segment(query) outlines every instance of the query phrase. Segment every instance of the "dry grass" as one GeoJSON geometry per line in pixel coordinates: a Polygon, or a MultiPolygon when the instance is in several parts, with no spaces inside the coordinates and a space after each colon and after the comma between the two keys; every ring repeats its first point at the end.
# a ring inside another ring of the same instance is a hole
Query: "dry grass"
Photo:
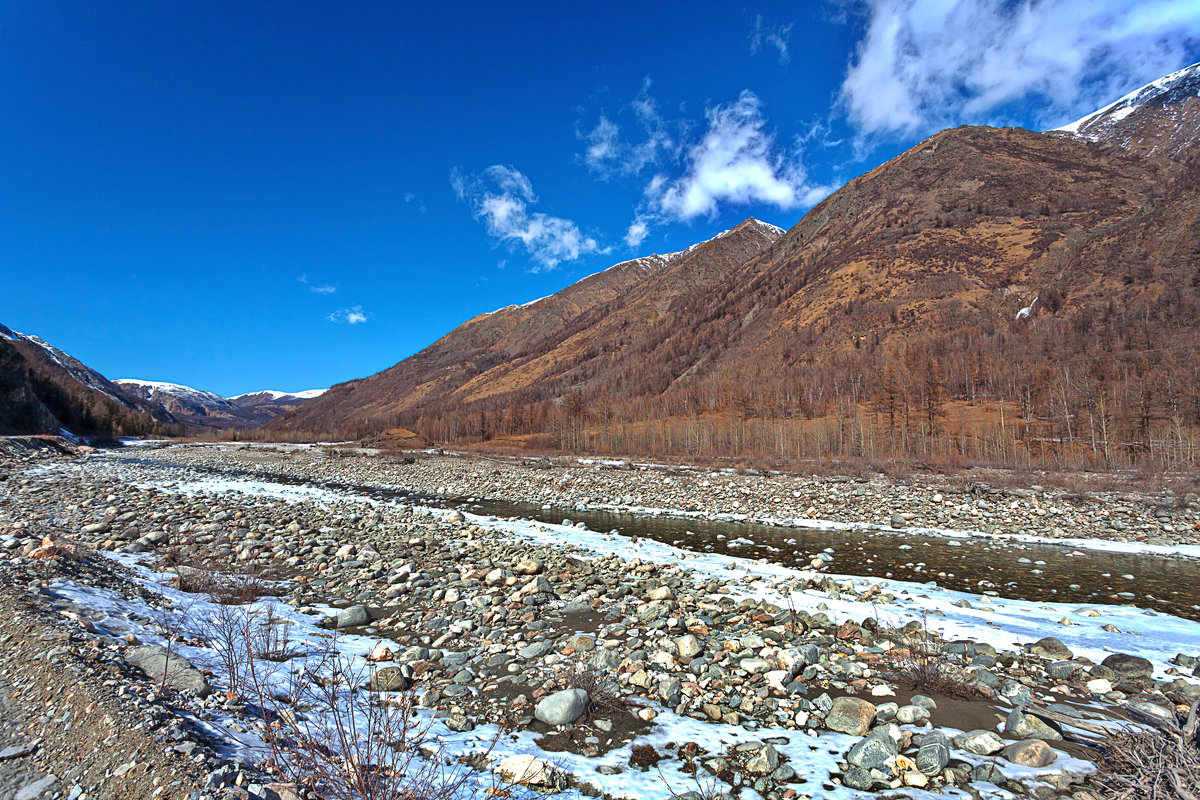
{"type": "Polygon", "coordinates": [[[276,596],[280,591],[270,583],[263,572],[252,568],[239,572],[229,572],[229,565],[179,548],[172,548],[163,552],[160,562],[165,568],[175,572],[173,587],[192,594],[205,594],[221,605],[242,605],[254,602],[266,596],[276,596]]]}
{"type": "Polygon", "coordinates": [[[978,686],[973,685],[962,668],[965,664],[966,656],[946,654],[943,643],[931,635],[923,618],[918,629],[910,636],[912,656],[902,660],[892,676],[908,690],[923,693],[930,693],[963,700],[975,700],[985,695],[978,686]]]}

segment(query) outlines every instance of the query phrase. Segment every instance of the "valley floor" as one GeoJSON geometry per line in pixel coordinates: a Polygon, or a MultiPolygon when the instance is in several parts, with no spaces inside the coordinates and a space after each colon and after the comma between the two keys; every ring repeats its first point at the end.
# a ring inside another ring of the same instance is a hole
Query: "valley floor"
{"type": "Polygon", "coordinates": [[[530,797],[532,788],[623,799],[728,792],[742,798],[866,797],[881,791],[908,797],[1090,797],[1096,726],[1112,726],[1135,710],[1165,718],[1199,700],[1200,623],[1128,605],[1035,602],[880,578],[854,578],[721,553],[705,553],[567,524],[474,515],[418,498],[489,497],[540,505],[608,508],[729,519],[975,531],[984,536],[1042,537],[1190,555],[1198,510],[1108,497],[1077,501],[1036,490],[950,494],[949,489],[581,462],[565,466],[417,454],[413,461],[307,446],[201,445],[135,448],[78,457],[33,453],[0,459],[0,591],[6,651],[0,665],[8,745],[43,740],[29,755],[0,756],[0,784],[40,798],[37,780],[55,775],[46,797],[294,797],[300,790],[283,784],[317,774],[328,784],[346,776],[347,764],[395,760],[395,749],[377,746],[345,761],[337,733],[379,745],[381,719],[396,733],[395,709],[411,715],[403,730],[421,753],[403,767],[459,794],[530,797]],[[408,491],[408,501],[369,492],[370,487],[408,491]]]}

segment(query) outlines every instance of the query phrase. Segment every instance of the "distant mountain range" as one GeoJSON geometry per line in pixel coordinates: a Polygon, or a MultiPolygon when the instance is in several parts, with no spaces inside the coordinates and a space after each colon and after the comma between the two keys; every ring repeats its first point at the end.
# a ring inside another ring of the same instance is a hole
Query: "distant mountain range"
{"type": "Polygon", "coordinates": [[[149,402],[159,404],[176,419],[192,428],[244,428],[258,426],[310,399],[320,396],[324,391],[319,389],[293,393],[269,390],[247,393],[227,398],[179,384],[124,378],[113,381],[128,393],[149,402]]]}
{"type": "Polygon", "coordinates": [[[472,318],[422,351],[376,375],[344,383],[267,424],[273,430],[355,436],[403,425],[439,442],[502,437],[554,446],[699,454],[928,453],[1043,452],[1064,441],[1078,448],[1084,425],[1093,458],[1128,457],[1159,447],[1173,425],[1178,443],[1200,427],[1200,64],[1154,82],[1056,132],[968,126],[943,131],[843,186],[786,232],[754,219],[678,253],[626,261],[542,299],[472,318]],[[1012,402],[1021,424],[962,411],[950,415],[946,403],[1012,402]]]}
{"type": "Polygon", "coordinates": [[[36,336],[17,332],[0,324],[0,434],[67,432],[79,434],[175,434],[206,429],[255,427],[321,394],[324,389],[292,393],[264,390],[228,398],[176,384],[127,379],[112,380],[36,336]]]}

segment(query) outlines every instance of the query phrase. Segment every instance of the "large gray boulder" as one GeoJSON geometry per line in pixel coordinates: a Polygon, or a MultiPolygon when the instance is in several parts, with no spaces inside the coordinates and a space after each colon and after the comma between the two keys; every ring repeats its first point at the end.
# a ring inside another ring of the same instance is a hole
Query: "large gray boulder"
{"type": "Polygon", "coordinates": [[[187,659],[175,652],[168,652],[167,648],[154,645],[146,645],[129,648],[125,654],[126,662],[140,669],[155,683],[164,683],[176,690],[193,692],[197,697],[204,698],[211,694],[211,689],[204,675],[187,659]]]}
{"type": "Polygon", "coordinates": [[[535,708],[535,718],[547,724],[557,726],[572,724],[582,717],[591,699],[585,689],[576,688],[558,691],[542,699],[535,708]]]}
{"type": "Polygon", "coordinates": [[[1046,637],[1035,642],[1029,646],[1029,653],[1051,660],[1069,660],[1073,658],[1073,653],[1065,644],[1055,637],[1046,637]]]}
{"type": "Polygon", "coordinates": [[[372,619],[369,610],[363,605],[354,605],[342,610],[338,613],[336,618],[335,627],[339,629],[350,627],[356,627],[368,624],[372,619]]]}
{"type": "Polygon", "coordinates": [[[1125,681],[1151,678],[1153,671],[1153,666],[1150,661],[1142,657],[1126,654],[1117,653],[1107,656],[1100,664],[1111,670],[1120,681],[1125,681]]]}
{"type": "Polygon", "coordinates": [[[863,739],[852,746],[847,755],[847,762],[852,766],[856,767],[885,769],[890,760],[898,754],[898,748],[896,743],[889,735],[876,733],[863,739]]]}
{"type": "Polygon", "coordinates": [[[1023,739],[1062,740],[1062,733],[1040,718],[1032,714],[1028,714],[1019,709],[1013,709],[1009,714],[1004,723],[1004,732],[1016,738],[1023,739]]]}
{"type": "Polygon", "coordinates": [[[1003,749],[1006,743],[994,731],[983,729],[977,729],[957,735],[953,739],[955,747],[977,755],[992,755],[1003,749]]]}
{"type": "Polygon", "coordinates": [[[845,696],[834,699],[832,705],[826,716],[825,723],[828,728],[835,731],[852,735],[863,736],[868,732],[875,717],[875,707],[872,703],[855,697],[845,696]]]}
{"type": "Polygon", "coordinates": [[[400,692],[407,691],[413,687],[413,680],[403,667],[385,667],[374,672],[371,676],[367,689],[372,692],[400,692]]]}

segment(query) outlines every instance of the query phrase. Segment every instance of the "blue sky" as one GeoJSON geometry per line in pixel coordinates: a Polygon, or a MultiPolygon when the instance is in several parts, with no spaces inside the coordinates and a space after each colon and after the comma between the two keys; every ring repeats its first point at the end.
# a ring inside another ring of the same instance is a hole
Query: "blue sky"
{"type": "Polygon", "coordinates": [[[47,339],[109,376],[179,382],[227,395],[263,388],[300,390],[371,374],[420,349],[472,315],[546,295],[622,259],[684,247],[752,216],[789,228],[822,196],[944,126],[1009,123],[1039,129],[1061,125],[1155,78],[1200,59],[1200,4],[1188,2],[889,0],[800,3],[525,4],[271,3],[80,3],[46,0],[0,4],[0,323],[47,339]]]}

